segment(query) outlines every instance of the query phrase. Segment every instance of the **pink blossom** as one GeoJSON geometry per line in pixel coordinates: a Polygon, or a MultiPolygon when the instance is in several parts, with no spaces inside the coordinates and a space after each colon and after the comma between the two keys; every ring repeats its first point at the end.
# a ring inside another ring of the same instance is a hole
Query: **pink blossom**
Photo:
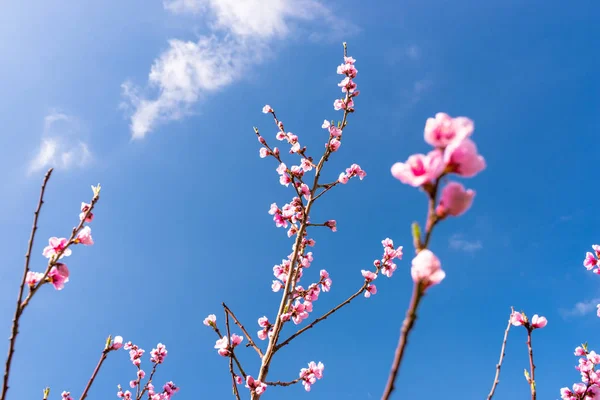
{"type": "Polygon", "coordinates": [[[349,181],[349,177],[343,172],[341,173],[340,174],[338,180],[341,184],[345,184],[349,181]]]}
{"type": "Polygon", "coordinates": [[[262,110],[262,112],[266,114],[269,113],[273,112],[272,108],[268,105],[265,105],[262,110]]]}
{"type": "Polygon", "coordinates": [[[416,187],[421,186],[438,178],[443,171],[444,167],[442,153],[438,150],[434,150],[426,155],[420,154],[411,155],[405,163],[398,162],[391,167],[391,172],[394,177],[404,183],[416,187]]]}
{"type": "Polygon", "coordinates": [[[522,313],[518,312],[515,312],[511,314],[510,322],[511,321],[512,326],[520,326],[525,324],[525,319],[522,313]]]}
{"type": "Polygon", "coordinates": [[[123,345],[123,337],[121,336],[115,336],[115,337],[112,342],[111,348],[109,349],[113,350],[117,350],[120,349],[123,345]]]}
{"type": "Polygon", "coordinates": [[[49,246],[45,247],[42,254],[45,258],[50,258],[56,255],[61,252],[62,253],[59,259],[68,256],[70,256],[72,252],[71,249],[65,247],[68,245],[68,240],[65,238],[50,237],[49,242],[49,246]]]}
{"type": "Polygon", "coordinates": [[[269,154],[270,153],[268,149],[263,147],[261,149],[260,147],[259,154],[260,158],[266,158],[269,154]]]}
{"type": "Polygon", "coordinates": [[[347,107],[346,103],[341,99],[336,99],[334,102],[334,108],[335,110],[339,110],[346,109],[347,107]]]}
{"type": "Polygon", "coordinates": [[[335,220],[329,220],[324,223],[324,225],[327,227],[331,229],[331,231],[336,232],[337,230],[336,224],[337,225],[335,220]]]}
{"type": "Polygon", "coordinates": [[[69,271],[66,265],[61,263],[57,263],[56,265],[51,268],[48,274],[48,278],[56,290],[63,290],[64,286],[69,280],[69,271]]]}
{"type": "Polygon", "coordinates": [[[324,270],[324,269],[320,271],[320,277],[321,285],[323,292],[328,292],[330,289],[332,284],[332,280],[330,279],[329,274],[326,270],[324,270]]]}
{"type": "Polygon", "coordinates": [[[304,158],[302,158],[301,163],[301,168],[306,172],[312,170],[313,168],[312,162],[308,159],[304,158]]]}
{"type": "Polygon", "coordinates": [[[583,262],[584,267],[588,270],[590,270],[594,268],[594,267],[598,265],[598,261],[595,257],[591,252],[586,252],[586,256],[583,262]]]}
{"type": "Polygon", "coordinates": [[[26,281],[27,284],[30,288],[38,284],[43,277],[44,277],[44,273],[29,271],[27,272],[26,281]]]}
{"type": "Polygon", "coordinates": [[[466,177],[472,177],[481,171],[486,168],[486,163],[483,157],[478,154],[477,148],[474,142],[468,138],[461,141],[457,141],[450,143],[444,152],[444,162],[448,171],[456,173],[461,176],[466,177]]]}
{"type": "Polygon", "coordinates": [[[265,392],[266,388],[267,388],[266,384],[265,384],[258,380],[255,380],[252,376],[248,375],[246,378],[246,384],[245,386],[259,395],[265,392]]]}
{"type": "Polygon", "coordinates": [[[218,350],[218,354],[224,357],[226,357],[230,355],[229,349],[228,340],[227,336],[223,336],[223,337],[217,340],[215,345],[214,348],[218,350]]]}
{"type": "Polygon", "coordinates": [[[587,359],[591,362],[595,364],[600,364],[600,355],[599,355],[594,351],[590,351],[588,355],[587,353],[587,359]]]}
{"type": "Polygon", "coordinates": [[[235,378],[235,380],[238,385],[243,383],[243,378],[240,376],[236,375],[235,378]]]}
{"type": "Polygon", "coordinates": [[[440,217],[445,217],[446,215],[457,216],[461,215],[469,209],[472,203],[475,193],[472,189],[465,190],[464,186],[457,182],[449,182],[442,191],[440,202],[436,209],[436,214],[440,217]]]}
{"type": "Polygon", "coordinates": [[[365,298],[369,298],[372,294],[373,295],[377,293],[377,290],[376,285],[372,284],[368,284],[364,295],[365,298]]]}
{"type": "Polygon", "coordinates": [[[231,339],[232,347],[236,347],[238,345],[243,341],[244,337],[236,334],[232,334],[231,337],[231,339]]]}
{"type": "MultiPolygon", "coordinates": [[[[91,206],[90,204],[82,202],[81,205],[81,212],[79,216],[80,220],[82,220],[85,218],[85,214],[87,213],[91,206]]],[[[90,212],[84,222],[91,223],[94,217],[93,213],[90,212]]]]}
{"type": "Polygon", "coordinates": [[[92,245],[95,243],[94,242],[91,235],[91,228],[88,226],[84,226],[78,234],[74,241],[74,243],[79,244],[88,245],[92,245]]]}
{"type": "Polygon", "coordinates": [[[547,320],[545,317],[541,316],[541,317],[536,314],[532,317],[531,322],[531,324],[532,328],[536,329],[540,328],[544,328],[547,324],[547,320]]]}
{"type": "Polygon", "coordinates": [[[341,141],[336,138],[333,138],[329,143],[329,149],[333,152],[337,151],[341,145],[341,141]]]}
{"type": "Polygon", "coordinates": [[[70,392],[64,391],[63,391],[61,395],[62,399],[63,400],[72,400],[74,399],[70,396],[70,392]]]}
{"type": "Polygon", "coordinates": [[[308,364],[308,368],[302,368],[299,375],[302,380],[302,383],[306,391],[310,391],[311,387],[317,380],[322,378],[323,374],[324,366],[322,362],[319,362],[317,365],[313,360],[308,364]]]}
{"type": "Polygon", "coordinates": [[[586,354],[586,351],[580,346],[579,346],[575,349],[574,354],[574,355],[578,356],[582,356],[586,354]]]}
{"type": "Polygon", "coordinates": [[[203,320],[203,324],[207,326],[215,327],[216,325],[216,315],[212,314],[210,314],[203,320]]]}
{"type": "Polygon", "coordinates": [[[264,316],[258,319],[258,325],[262,327],[266,327],[270,326],[270,324],[267,317],[265,316],[264,316]]]}
{"type": "Polygon", "coordinates": [[[411,275],[414,281],[422,284],[424,288],[438,284],[445,278],[445,273],[441,268],[440,260],[428,249],[424,249],[417,254],[412,261],[411,275]]]}
{"type": "Polygon", "coordinates": [[[158,343],[156,348],[151,351],[151,362],[158,364],[159,364],[163,363],[165,358],[167,354],[166,346],[161,343],[158,343]]]}
{"type": "Polygon", "coordinates": [[[453,118],[444,113],[437,113],[435,118],[428,118],[426,122],[424,133],[425,141],[432,146],[443,148],[445,147],[454,141],[460,141],[468,137],[472,134],[474,128],[473,121],[465,117],[461,117],[453,118]]]}
{"type": "Polygon", "coordinates": [[[371,271],[363,270],[361,272],[363,276],[367,282],[371,282],[377,278],[377,275],[371,271]]]}

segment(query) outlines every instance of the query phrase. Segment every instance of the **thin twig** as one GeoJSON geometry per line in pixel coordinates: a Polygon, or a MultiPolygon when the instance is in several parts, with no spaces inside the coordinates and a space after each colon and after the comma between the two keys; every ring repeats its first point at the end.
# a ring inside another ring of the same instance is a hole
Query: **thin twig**
{"type": "MultiPolygon", "coordinates": [[[[487,400],[491,400],[495,392],[495,390],[499,382],[499,378],[503,360],[505,355],[505,350],[508,336],[511,325],[511,318],[509,317],[508,323],[505,331],[499,360],[498,364],[496,366],[496,371],[494,381],[491,389],[487,397],[487,400]]],[[[515,310],[511,308],[512,312],[511,313],[511,317],[515,310]]]]}
{"type": "Polygon", "coordinates": [[[416,282],[413,287],[413,291],[409,307],[402,325],[399,340],[391,370],[382,399],[383,400],[388,400],[393,392],[396,379],[408,340],[408,336],[412,328],[417,317],[416,311],[423,296],[423,291],[420,283],[416,282]]]}
{"type": "Polygon", "coordinates": [[[306,331],[314,327],[318,323],[324,320],[341,308],[346,305],[350,303],[353,299],[357,297],[365,291],[368,284],[366,282],[359,290],[343,302],[338,305],[308,325],[299,330],[287,339],[276,346],[275,351],[279,350],[283,347],[291,342],[292,340],[306,331]]]}
{"type": "Polygon", "coordinates": [[[265,382],[265,385],[270,386],[281,386],[285,387],[293,385],[301,381],[303,379],[299,377],[299,378],[296,379],[292,381],[286,382],[279,381],[273,382],[265,382]]]}
{"type": "Polygon", "coordinates": [[[231,338],[229,320],[229,314],[226,307],[224,303],[223,304],[225,310],[226,324],[228,344],[230,348],[229,365],[229,369],[232,379],[232,389],[235,396],[237,400],[240,400],[240,396],[237,387],[233,365],[233,347],[231,344],[231,338]]]}
{"type": "Polygon", "coordinates": [[[47,183],[54,169],[50,168],[45,175],[41,188],[38,204],[34,216],[33,224],[27,250],[25,257],[25,262],[23,276],[20,284],[17,302],[13,319],[11,334],[9,341],[9,348],[5,366],[2,393],[0,397],[1,400],[5,400],[7,391],[9,387],[8,384],[13,354],[14,354],[16,338],[19,332],[19,323],[23,310],[21,306],[25,284],[29,270],[29,266],[31,253],[37,228],[37,222],[41,208],[44,202],[43,199],[47,183]]]}
{"type": "Polygon", "coordinates": [[[80,398],[80,400],[84,400],[87,396],[88,392],[92,385],[103,363],[107,356],[107,354],[112,350],[109,348],[105,348],[102,352],[100,359],[96,367],[93,372],[93,373],[86,386],[80,398]]]}
{"type": "Polygon", "coordinates": [[[224,302],[223,301],[222,305],[227,313],[230,315],[236,324],[243,332],[246,336],[248,340],[248,345],[254,348],[259,356],[262,358],[263,357],[263,353],[253,340],[249,333],[248,332],[235,316],[233,312],[228,308],[224,302]]]}
{"type": "MultiPolygon", "coordinates": [[[[154,363],[154,365],[148,380],[144,386],[143,390],[141,392],[137,397],[136,395],[136,400],[140,400],[143,396],[145,392],[149,390],[149,386],[152,382],[153,378],[157,369],[158,363],[154,363]]],[[[140,387],[140,383],[139,381],[137,386],[138,388],[140,387]]]]}
{"type": "Polygon", "coordinates": [[[536,400],[536,394],[535,371],[535,367],[533,359],[533,351],[532,346],[531,335],[533,330],[531,327],[527,327],[528,334],[527,343],[529,353],[530,371],[530,377],[529,381],[531,392],[531,399],[536,400]]]}

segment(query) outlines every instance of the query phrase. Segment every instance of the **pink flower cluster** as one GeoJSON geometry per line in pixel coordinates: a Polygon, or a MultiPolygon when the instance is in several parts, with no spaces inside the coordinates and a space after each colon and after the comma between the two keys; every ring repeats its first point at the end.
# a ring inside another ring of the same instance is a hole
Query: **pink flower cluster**
{"type": "Polygon", "coordinates": [[[61,395],[62,399],[63,400],[74,400],[73,397],[70,396],[70,392],[64,391],[63,391],[61,395]]]}
{"type": "Polygon", "coordinates": [[[573,384],[572,390],[566,387],[560,389],[561,397],[562,400],[596,400],[600,399],[600,373],[595,368],[600,362],[600,356],[593,351],[588,351],[587,344],[576,348],[574,352],[575,355],[580,357],[578,365],[576,368],[581,374],[581,382],[573,384]]]}
{"type": "Polygon", "coordinates": [[[218,354],[224,357],[228,357],[231,353],[231,350],[241,343],[244,338],[236,334],[231,334],[231,347],[229,344],[228,336],[224,336],[216,341],[214,348],[218,350],[218,354]]]}
{"type": "MultiPolygon", "coordinates": [[[[404,183],[416,187],[422,187],[428,191],[435,181],[447,174],[454,173],[463,177],[472,177],[487,167],[484,159],[478,152],[476,145],[470,138],[474,128],[471,120],[464,117],[453,118],[444,113],[438,113],[435,117],[427,120],[424,134],[426,142],[435,148],[426,155],[419,154],[411,155],[405,163],[399,162],[393,165],[391,171],[393,176],[404,183]]],[[[440,202],[436,209],[437,218],[444,218],[449,215],[458,216],[465,212],[470,206],[475,195],[473,190],[465,190],[464,186],[456,182],[449,182],[442,192],[440,202]]]]}
{"type": "Polygon", "coordinates": [[[524,313],[519,312],[515,312],[511,314],[510,321],[513,326],[524,326],[526,329],[531,330],[543,328],[547,325],[547,319],[544,317],[536,314],[531,318],[530,322],[527,317],[524,313]]]}
{"type": "Polygon", "coordinates": [[[363,170],[361,168],[358,164],[352,164],[351,167],[347,168],[345,172],[340,173],[339,177],[338,178],[338,182],[342,184],[346,184],[351,178],[355,177],[359,177],[360,181],[361,180],[366,176],[366,172],[363,170]]]}
{"type": "MultiPolygon", "coordinates": [[[[51,283],[56,290],[62,290],[69,279],[69,270],[66,264],[55,262],[58,260],[71,255],[73,251],[69,248],[71,244],[81,244],[89,246],[94,244],[91,234],[91,228],[88,226],[84,226],[70,243],[68,239],[64,238],[51,237],[49,240],[49,245],[44,248],[42,253],[44,257],[50,259],[50,270],[46,273],[32,271],[28,271],[26,277],[26,283],[31,289],[42,281],[51,283]]],[[[82,203],[81,208],[80,220],[85,220],[85,222],[91,222],[93,218],[93,214],[89,211],[90,205],[86,203],[82,203]]]]}
{"type": "MultiPolygon", "coordinates": [[[[130,359],[133,365],[137,367],[136,375],[136,379],[130,381],[128,385],[132,388],[138,388],[146,391],[149,400],[169,400],[180,389],[172,382],[167,382],[163,387],[162,392],[156,392],[154,387],[151,381],[146,382],[144,386],[141,381],[145,378],[146,374],[144,370],[140,368],[141,362],[141,358],[145,351],[130,341],[122,345],[123,337],[116,336],[111,348],[114,350],[118,349],[122,346],[124,350],[129,351],[130,359]]],[[[168,353],[164,344],[160,343],[151,352],[150,361],[154,364],[153,373],[158,365],[163,363],[168,353]]],[[[127,400],[133,399],[130,390],[123,391],[120,385],[117,393],[117,397],[127,400]]]]}
{"type": "Polygon", "coordinates": [[[251,390],[249,391],[254,391],[255,393],[260,395],[260,394],[264,393],[267,387],[264,383],[258,380],[255,380],[252,376],[248,375],[246,378],[246,384],[245,386],[251,390]]]}
{"type": "Polygon", "coordinates": [[[363,270],[361,272],[366,284],[364,297],[368,298],[377,293],[376,285],[372,283],[377,277],[381,270],[381,273],[389,278],[393,275],[393,272],[397,269],[397,265],[393,261],[396,259],[402,259],[403,253],[403,246],[395,248],[392,239],[387,238],[382,241],[382,243],[384,250],[383,256],[381,260],[375,260],[373,263],[376,268],[376,272],[374,272],[363,270]]]}
{"type": "Polygon", "coordinates": [[[320,361],[317,365],[313,360],[308,364],[308,368],[302,368],[299,375],[302,381],[303,386],[307,392],[311,390],[311,385],[313,385],[316,381],[321,379],[323,376],[324,365],[320,361]]]}
{"type": "Polygon", "coordinates": [[[334,110],[344,110],[348,112],[354,112],[354,101],[353,99],[359,95],[359,91],[356,90],[357,86],[353,79],[356,78],[358,72],[355,66],[356,59],[350,57],[344,57],[344,63],[338,66],[337,70],[337,74],[341,75],[345,75],[345,77],[338,85],[346,96],[344,99],[336,99],[334,102],[334,110]]]}

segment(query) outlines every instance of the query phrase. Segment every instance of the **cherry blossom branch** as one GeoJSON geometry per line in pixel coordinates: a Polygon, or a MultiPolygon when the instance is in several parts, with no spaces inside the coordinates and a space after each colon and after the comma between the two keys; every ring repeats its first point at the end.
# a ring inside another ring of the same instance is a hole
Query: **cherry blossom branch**
{"type": "MultiPolygon", "coordinates": [[[[246,378],[246,374],[241,365],[241,364],[238,359],[234,352],[234,350],[231,346],[230,350],[231,356],[235,362],[241,374],[244,378],[245,379],[246,378]]],[[[216,325],[212,327],[214,328],[213,329],[220,339],[224,337],[220,332],[216,325]]]]}
{"type": "MultiPolygon", "coordinates": [[[[226,323],[227,335],[228,342],[231,347],[229,359],[229,370],[231,375],[232,381],[232,390],[237,400],[240,400],[240,396],[237,387],[233,365],[233,346],[231,346],[231,337],[229,321],[229,315],[228,308],[222,303],[225,310],[226,323]]],[[[251,340],[250,338],[247,339],[251,340]]]]}
{"type": "Polygon", "coordinates": [[[528,336],[527,339],[527,343],[529,356],[530,370],[530,375],[525,370],[525,375],[527,380],[530,385],[531,393],[531,399],[536,400],[536,394],[535,371],[535,365],[533,359],[533,353],[531,336],[533,329],[532,327],[527,327],[528,336]]]}
{"type": "MultiPolygon", "coordinates": [[[[496,367],[496,371],[494,381],[491,389],[487,397],[487,400],[491,400],[495,392],[495,390],[499,382],[499,378],[503,360],[505,355],[505,350],[508,336],[510,328],[512,324],[510,318],[509,318],[507,326],[505,330],[499,361],[496,367]]],[[[511,316],[514,312],[514,310],[511,306],[511,316]]]]}
{"type": "MultiPolygon", "coordinates": [[[[141,400],[144,394],[148,391],[149,387],[152,383],[153,377],[155,374],[157,369],[158,363],[155,363],[148,379],[148,380],[144,386],[144,387],[140,393],[136,395],[136,400],[141,400]]],[[[139,386],[141,385],[137,384],[138,391],[139,393],[139,386]]]]}
{"type": "MultiPolygon", "coordinates": [[[[93,187],[94,195],[87,210],[86,210],[77,227],[73,228],[71,235],[67,241],[66,245],[56,252],[56,254],[50,258],[45,272],[37,284],[30,288],[30,290],[27,296],[20,306],[21,308],[21,312],[23,312],[39,288],[46,283],[46,280],[52,268],[57,265],[58,261],[70,246],[76,242],[74,241],[81,230],[82,230],[85,223],[98,201],[99,201],[100,185],[93,187]]],[[[5,400],[4,398],[0,398],[0,400],[5,400]]]]}
{"type": "Polygon", "coordinates": [[[355,293],[343,302],[336,306],[332,309],[320,317],[314,320],[313,322],[299,330],[287,339],[276,346],[275,351],[277,351],[291,342],[292,340],[306,331],[314,327],[318,323],[326,319],[335,312],[351,302],[354,299],[360,295],[367,289],[368,283],[364,283],[362,287],[355,293]]]}
{"type": "MultiPolygon", "coordinates": [[[[399,339],[391,369],[382,399],[383,400],[388,400],[395,388],[395,383],[400,367],[408,340],[409,335],[417,318],[417,310],[426,288],[421,281],[417,280],[414,284],[410,302],[405,318],[402,325],[399,339]]],[[[420,232],[416,223],[413,227],[413,237],[417,254],[427,248],[434,228],[440,219],[437,216],[435,211],[438,189],[441,176],[432,185],[423,187],[429,196],[428,213],[425,238],[422,242],[420,238],[420,232]]]]}
{"type": "Polygon", "coordinates": [[[104,361],[107,357],[107,355],[110,351],[110,348],[106,348],[102,351],[100,359],[96,367],[93,372],[91,377],[88,382],[80,398],[80,400],[84,400],[87,396],[87,394],[93,383],[104,361]]]}
{"type": "Polygon", "coordinates": [[[23,276],[20,284],[17,302],[11,330],[11,335],[9,339],[9,346],[7,358],[6,360],[3,381],[3,387],[0,399],[5,400],[7,391],[9,387],[8,384],[12,360],[15,348],[16,339],[19,332],[19,326],[20,318],[23,312],[23,308],[21,306],[25,284],[29,270],[30,257],[37,229],[37,222],[41,208],[44,202],[43,200],[47,183],[49,180],[53,170],[51,167],[45,175],[42,184],[38,204],[34,214],[34,218],[27,250],[25,257],[25,262],[23,276]]]}
{"type": "Polygon", "coordinates": [[[285,387],[290,386],[296,384],[302,380],[300,377],[292,381],[286,382],[277,381],[275,382],[266,382],[264,383],[268,386],[280,386],[285,387]]]}
{"type": "Polygon", "coordinates": [[[248,332],[235,316],[233,312],[228,308],[224,302],[223,301],[222,305],[227,313],[230,315],[236,324],[243,332],[246,336],[248,340],[248,344],[246,346],[250,346],[254,348],[258,355],[262,358],[263,354],[261,350],[256,344],[253,340],[251,336],[248,332]]]}

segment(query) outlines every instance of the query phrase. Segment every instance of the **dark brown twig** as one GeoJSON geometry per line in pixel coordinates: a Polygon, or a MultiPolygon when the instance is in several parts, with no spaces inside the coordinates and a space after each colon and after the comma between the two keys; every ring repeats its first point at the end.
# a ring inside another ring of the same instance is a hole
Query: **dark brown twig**
{"type": "Polygon", "coordinates": [[[112,350],[109,348],[105,348],[102,352],[100,359],[96,367],[93,372],[93,373],[86,386],[80,398],[80,400],[84,400],[87,396],[88,392],[92,385],[103,363],[107,356],[107,354],[112,350]]]}
{"type": "Polygon", "coordinates": [[[236,382],[235,377],[235,373],[233,367],[233,347],[231,344],[231,338],[229,320],[229,314],[226,307],[223,302],[223,307],[225,308],[226,326],[227,331],[228,347],[230,348],[229,363],[229,369],[232,379],[232,390],[237,400],[240,400],[240,396],[238,391],[236,382]]]}
{"type": "MultiPolygon", "coordinates": [[[[505,350],[508,336],[511,325],[511,318],[509,317],[508,323],[505,331],[499,360],[498,364],[496,366],[496,372],[493,384],[491,389],[488,395],[487,400],[491,400],[494,394],[499,381],[500,372],[504,356],[505,356],[505,350]]],[[[511,306],[512,313],[511,311],[511,317],[514,312],[514,310],[511,306]]]]}
{"type": "Polygon", "coordinates": [[[41,188],[38,204],[34,216],[33,224],[27,250],[25,257],[25,262],[23,276],[20,284],[17,302],[13,319],[11,334],[9,341],[9,348],[5,366],[3,381],[3,387],[0,399],[5,400],[7,391],[9,387],[8,384],[12,359],[14,352],[16,339],[18,334],[19,323],[23,310],[21,303],[23,298],[23,294],[29,268],[30,258],[35,236],[37,229],[37,222],[41,208],[44,202],[43,199],[47,183],[54,169],[50,168],[45,175],[41,188]]]}
{"type": "Polygon", "coordinates": [[[301,381],[302,379],[303,378],[298,378],[294,380],[287,382],[278,381],[274,382],[265,382],[265,385],[270,386],[280,386],[284,387],[293,385],[301,381]]]}
{"type": "Polygon", "coordinates": [[[527,329],[528,334],[527,343],[529,353],[530,371],[530,376],[527,382],[530,384],[531,394],[531,399],[536,400],[536,394],[535,371],[535,367],[533,359],[533,351],[532,346],[531,335],[533,330],[534,329],[528,326],[527,329]]]}
{"type": "Polygon", "coordinates": [[[223,301],[222,305],[227,313],[229,314],[236,324],[243,332],[246,336],[248,340],[248,345],[254,348],[257,353],[261,358],[263,357],[263,353],[253,340],[249,333],[248,332],[235,316],[233,312],[228,308],[224,302],[223,301]]]}

